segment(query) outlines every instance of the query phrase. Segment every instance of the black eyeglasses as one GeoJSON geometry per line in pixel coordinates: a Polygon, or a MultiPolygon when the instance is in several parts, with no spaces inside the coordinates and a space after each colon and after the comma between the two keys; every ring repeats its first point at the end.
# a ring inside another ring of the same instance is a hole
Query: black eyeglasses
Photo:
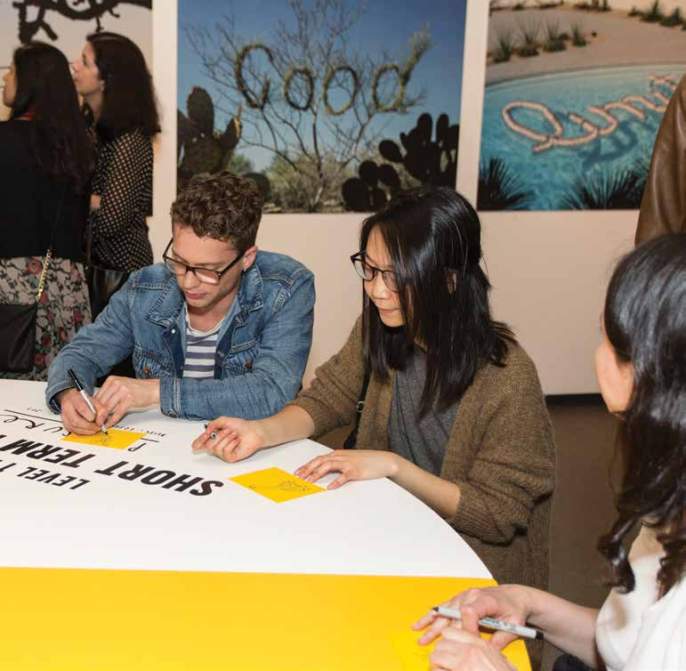
{"type": "Polygon", "coordinates": [[[366,261],[365,252],[359,252],[349,257],[358,275],[365,281],[372,281],[375,277],[377,273],[381,274],[384,283],[388,290],[394,292],[398,292],[398,282],[396,274],[393,270],[383,270],[371,265],[366,261]]]}
{"type": "Polygon", "coordinates": [[[162,256],[167,267],[178,276],[185,276],[190,270],[200,282],[215,285],[219,283],[222,276],[236,264],[243,256],[245,252],[240,252],[236,258],[223,269],[217,270],[189,265],[168,255],[168,252],[173,242],[171,239],[162,256]]]}

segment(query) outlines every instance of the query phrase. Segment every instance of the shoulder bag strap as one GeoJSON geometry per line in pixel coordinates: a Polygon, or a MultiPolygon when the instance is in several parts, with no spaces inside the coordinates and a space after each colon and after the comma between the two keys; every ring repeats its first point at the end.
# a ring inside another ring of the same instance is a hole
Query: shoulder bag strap
{"type": "Polygon", "coordinates": [[[52,225],[49,245],[45,256],[39,282],[36,298],[36,302],[39,301],[44,291],[46,278],[49,265],[52,259],[53,251],[53,246],[55,231],[60,220],[62,208],[67,187],[66,183],[62,189],[60,199],[55,218],[52,225]]]}
{"type": "Polygon", "coordinates": [[[367,363],[365,361],[364,375],[362,388],[356,406],[354,425],[352,430],[344,442],[343,448],[347,449],[353,449],[356,445],[358,429],[365,403],[365,399],[371,375],[371,371],[367,363]]]}

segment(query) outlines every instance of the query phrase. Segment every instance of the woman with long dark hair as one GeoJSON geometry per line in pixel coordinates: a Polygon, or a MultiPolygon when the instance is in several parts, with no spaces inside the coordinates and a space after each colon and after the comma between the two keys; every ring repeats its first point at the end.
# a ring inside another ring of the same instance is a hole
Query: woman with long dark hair
{"type": "Polygon", "coordinates": [[[463,629],[448,627],[445,619],[428,616],[415,625],[419,628],[431,625],[422,642],[443,635],[432,657],[432,668],[499,671],[511,668],[497,650],[513,638],[499,631],[488,644],[476,635],[478,619],[488,616],[539,627],[549,642],[595,669],[599,665],[611,671],[674,671],[686,668],[686,233],[660,237],[637,248],[619,263],[609,283],[603,316],[603,338],[596,354],[596,371],[602,396],[609,410],[620,417],[619,445],[622,449],[624,476],[616,502],[618,517],[610,531],[600,539],[599,547],[610,563],[613,589],[600,610],[585,608],[530,587],[510,585],[462,593],[449,604],[461,610],[463,629]],[[628,536],[638,528],[639,532],[629,551],[625,548],[628,536]]]}
{"type": "Polygon", "coordinates": [[[160,130],[152,81],[141,50],[129,38],[113,33],[101,32],[89,35],[80,59],[72,63],[74,83],[83,100],[87,119],[91,122],[97,136],[97,164],[92,186],[89,240],[93,264],[123,271],[132,271],[152,263],[153,259],[145,217],[152,212],[152,170],[153,162],[152,139],[160,130]]]}
{"type": "Polygon", "coordinates": [[[84,126],[68,63],[63,54],[53,46],[34,41],[16,49],[9,70],[4,74],[3,102],[11,111],[10,120],[0,123],[0,303],[34,304],[43,265],[47,264],[46,284],[38,308],[36,334],[37,338],[33,369],[23,375],[0,370],[0,376],[46,379],[48,366],[61,347],[68,342],[82,325],[91,320],[83,266],[82,240],[87,214],[87,186],[93,166],[92,148],[84,126]],[[52,258],[46,261],[46,252],[52,248],[52,258]]]}
{"type": "Polygon", "coordinates": [[[194,443],[195,450],[206,450],[229,461],[241,460],[259,449],[297,439],[318,436],[355,421],[358,402],[365,404],[359,417],[355,449],[336,450],[309,462],[296,473],[313,482],[332,472],[340,473],[328,488],[336,488],[351,480],[389,477],[417,496],[452,524],[500,580],[517,578],[533,585],[547,584],[549,497],[553,487],[554,453],[551,429],[535,367],[506,326],[491,319],[488,298],[489,283],[481,267],[480,224],[476,213],[466,200],[450,188],[423,188],[399,195],[386,208],[364,221],[360,238],[360,251],[351,258],[365,288],[363,312],[342,350],[317,370],[312,386],[276,416],[251,422],[230,418],[216,419],[194,443]]]}

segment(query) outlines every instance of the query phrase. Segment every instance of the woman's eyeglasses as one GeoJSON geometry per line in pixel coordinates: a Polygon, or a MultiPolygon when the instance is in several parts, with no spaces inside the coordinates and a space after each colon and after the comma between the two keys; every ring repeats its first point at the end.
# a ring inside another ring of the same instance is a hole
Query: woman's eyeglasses
{"type": "Polygon", "coordinates": [[[381,274],[384,283],[388,290],[394,292],[398,292],[398,282],[396,274],[393,270],[382,270],[368,263],[366,260],[364,252],[358,252],[350,257],[352,263],[358,275],[365,281],[371,281],[375,278],[377,273],[381,274]]]}
{"type": "Polygon", "coordinates": [[[172,272],[178,276],[185,276],[190,270],[200,282],[215,285],[219,284],[221,277],[237,263],[243,256],[245,252],[240,252],[236,258],[223,269],[217,270],[189,265],[167,254],[172,244],[173,240],[167,245],[162,257],[167,268],[172,272]]]}

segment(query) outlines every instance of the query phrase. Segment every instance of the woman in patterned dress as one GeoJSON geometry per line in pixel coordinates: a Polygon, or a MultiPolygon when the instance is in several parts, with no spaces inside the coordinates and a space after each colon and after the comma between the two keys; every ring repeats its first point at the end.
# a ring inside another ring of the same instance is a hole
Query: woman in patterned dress
{"type": "Polygon", "coordinates": [[[151,77],[140,49],[128,38],[114,33],[102,32],[89,35],[80,58],[72,64],[74,81],[77,91],[83,98],[86,115],[92,123],[97,143],[97,164],[91,188],[89,227],[93,263],[100,266],[130,272],[154,262],[145,218],[152,212],[152,170],[153,162],[152,139],[160,130],[151,77]]]}
{"type": "Polygon", "coordinates": [[[83,266],[82,238],[87,216],[88,182],[92,172],[94,161],[91,145],[84,127],[67,60],[59,50],[47,44],[33,42],[18,48],[14,53],[11,66],[4,76],[3,102],[11,111],[9,120],[0,123],[0,302],[26,304],[35,302],[39,280],[48,248],[52,247],[53,255],[48,265],[45,288],[39,302],[36,327],[36,346],[33,370],[22,374],[0,371],[0,377],[45,380],[50,362],[82,325],[90,322],[90,310],[83,266]]]}

